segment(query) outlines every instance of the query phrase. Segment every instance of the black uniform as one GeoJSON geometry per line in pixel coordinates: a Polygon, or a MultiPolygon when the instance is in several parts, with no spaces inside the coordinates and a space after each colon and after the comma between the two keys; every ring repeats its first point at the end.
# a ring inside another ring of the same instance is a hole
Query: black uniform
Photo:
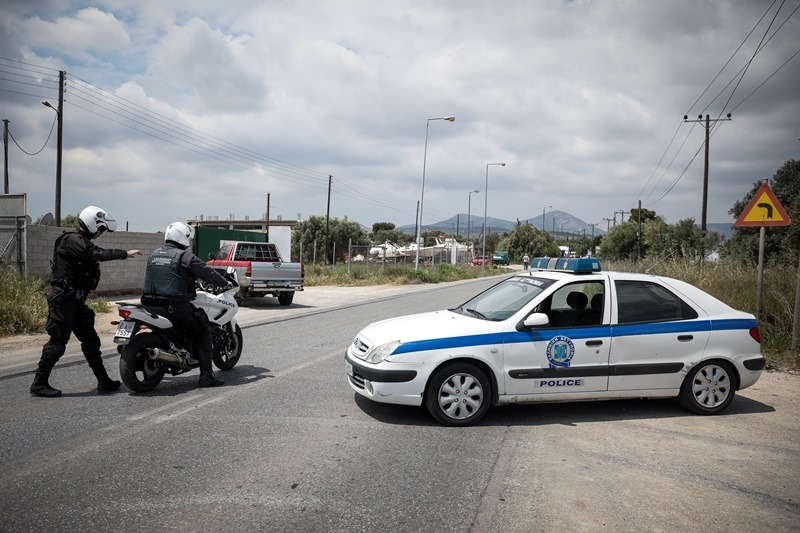
{"type": "Polygon", "coordinates": [[[51,287],[47,296],[48,304],[48,319],[45,327],[50,339],[43,347],[42,354],[31,390],[33,394],[44,396],[58,396],[62,392],[49,386],[48,381],[51,372],[56,363],[64,353],[71,334],[74,333],[80,342],[83,354],[98,380],[98,391],[107,392],[119,388],[120,382],[109,378],[103,365],[100,348],[101,342],[94,326],[95,314],[85,303],[88,293],[96,288],[100,278],[99,262],[120,259],[127,259],[128,253],[124,250],[101,248],[92,243],[87,232],[82,230],[63,233],[56,241],[53,254],[51,287]]]}
{"type": "Polygon", "coordinates": [[[192,336],[194,343],[194,353],[199,361],[201,374],[200,379],[200,386],[211,386],[223,383],[214,377],[211,366],[212,352],[212,334],[209,320],[205,312],[190,303],[196,297],[195,280],[199,278],[213,285],[224,286],[228,283],[222,276],[190,252],[183,249],[168,241],[163,247],[153,251],[148,259],[141,301],[143,305],[163,307],[179,328],[192,336]]]}

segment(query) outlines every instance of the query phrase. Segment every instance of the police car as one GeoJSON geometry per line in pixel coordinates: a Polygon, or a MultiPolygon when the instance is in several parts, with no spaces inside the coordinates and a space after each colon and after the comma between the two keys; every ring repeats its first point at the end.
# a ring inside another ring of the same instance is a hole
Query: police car
{"type": "Polygon", "coordinates": [[[755,316],[736,310],[688,283],[654,275],[603,271],[597,258],[534,258],[528,271],[509,277],[453,309],[406,316],[373,323],[359,332],[345,354],[347,378],[355,392],[377,402],[425,407],[442,424],[462,426],[480,421],[491,405],[518,403],[604,399],[678,397],[682,405],[695,413],[707,415],[720,413],[731,403],[737,390],[751,386],[758,380],[765,365],[755,316]]]}

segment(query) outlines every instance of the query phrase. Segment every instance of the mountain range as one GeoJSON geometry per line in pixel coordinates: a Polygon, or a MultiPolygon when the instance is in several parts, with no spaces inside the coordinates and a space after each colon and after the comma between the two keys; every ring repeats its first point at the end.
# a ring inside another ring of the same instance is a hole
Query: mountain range
{"type": "MultiPolygon", "coordinates": [[[[570,235],[591,236],[593,229],[591,225],[576,217],[566,212],[555,210],[535,217],[510,221],[487,216],[486,222],[490,233],[506,233],[512,231],[517,225],[529,223],[535,227],[562,236],[570,235]]],[[[448,219],[433,223],[425,223],[422,231],[438,230],[448,234],[455,233],[466,235],[468,231],[468,214],[460,213],[448,219]]],[[[482,216],[470,215],[469,220],[469,234],[474,235],[480,234],[484,220],[482,216]]],[[[406,225],[395,228],[401,232],[413,234],[416,230],[416,225],[406,225]]],[[[606,234],[606,229],[595,224],[594,231],[595,236],[606,234]]]]}
{"type": "MultiPolygon", "coordinates": [[[[539,229],[543,229],[560,237],[577,235],[590,237],[592,233],[592,226],[584,221],[566,212],[555,210],[538,216],[526,219],[513,221],[505,220],[487,216],[487,223],[490,232],[503,234],[511,231],[519,224],[529,223],[539,229]]],[[[448,219],[433,223],[427,223],[423,225],[423,231],[438,230],[444,233],[466,235],[468,231],[468,218],[467,214],[460,213],[448,219]]],[[[721,234],[726,240],[733,235],[733,223],[707,223],[707,229],[721,234]]],[[[470,215],[469,235],[479,235],[483,224],[483,216],[470,215]]],[[[594,225],[594,236],[603,236],[615,221],[605,223],[605,228],[600,225],[594,225]]],[[[416,231],[416,225],[406,225],[395,228],[405,233],[412,234],[416,231]]]]}

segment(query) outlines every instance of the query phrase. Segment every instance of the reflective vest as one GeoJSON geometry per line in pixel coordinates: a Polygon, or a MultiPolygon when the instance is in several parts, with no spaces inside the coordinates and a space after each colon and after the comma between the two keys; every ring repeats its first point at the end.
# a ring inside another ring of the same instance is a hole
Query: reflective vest
{"type": "Polygon", "coordinates": [[[194,284],[195,279],[192,273],[185,268],[181,267],[180,262],[185,251],[175,248],[158,248],[151,253],[148,259],[143,289],[143,296],[185,301],[192,300],[196,295],[194,284]]]}

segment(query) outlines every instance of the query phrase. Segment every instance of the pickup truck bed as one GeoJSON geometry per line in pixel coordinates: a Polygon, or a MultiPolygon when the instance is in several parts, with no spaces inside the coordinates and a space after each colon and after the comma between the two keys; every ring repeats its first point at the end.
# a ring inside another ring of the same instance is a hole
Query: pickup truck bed
{"type": "Polygon", "coordinates": [[[276,245],[269,243],[260,243],[237,241],[222,241],[220,250],[206,264],[219,271],[223,271],[229,266],[236,268],[238,277],[240,281],[240,290],[238,294],[240,298],[271,295],[277,297],[280,304],[286,306],[292,303],[295,292],[304,291],[304,267],[302,263],[283,262],[276,245]]]}

